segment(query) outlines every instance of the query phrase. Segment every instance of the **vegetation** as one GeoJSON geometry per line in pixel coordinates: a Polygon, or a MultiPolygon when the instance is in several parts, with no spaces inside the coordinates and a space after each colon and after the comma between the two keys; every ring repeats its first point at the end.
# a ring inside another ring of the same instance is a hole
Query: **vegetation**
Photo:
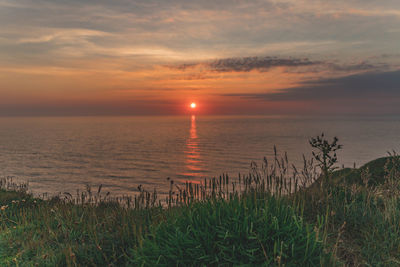
{"type": "Polygon", "coordinates": [[[324,132],[320,136],[314,137],[309,140],[310,145],[318,151],[316,152],[312,151],[312,154],[316,161],[317,161],[322,173],[321,185],[322,185],[328,182],[330,174],[338,167],[333,166],[337,161],[337,156],[336,151],[342,148],[342,145],[337,144],[339,138],[335,137],[331,143],[325,139],[324,132]]]}
{"type": "Polygon", "coordinates": [[[323,190],[318,186],[314,186],[324,171],[314,166],[313,160],[304,160],[304,169],[298,170],[289,164],[287,157],[279,158],[276,152],[271,164],[266,158],[261,166],[253,163],[249,173],[234,180],[226,175],[194,184],[177,185],[169,181],[171,187],[168,197],[162,201],[157,196],[157,191],[149,192],[138,186],[139,194],[135,197],[113,198],[101,191],[101,186],[95,193],[89,188],[73,197],[67,193],[51,199],[37,199],[26,193],[26,185],[16,185],[9,179],[2,180],[0,194],[0,266],[176,266],[231,266],[238,265],[291,266],[400,266],[400,158],[395,155],[369,163],[359,169],[327,170],[331,182],[324,184],[323,190]]]}
{"type": "Polygon", "coordinates": [[[132,262],[138,265],[155,266],[155,265],[172,266],[178,265],[185,266],[236,265],[246,265],[260,266],[264,265],[307,266],[317,266],[322,262],[330,262],[329,254],[324,252],[322,240],[318,234],[322,229],[314,229],[295,213],[295,209],[280,199],[266,195],[255,194],[241,199],[235,197],[227,201],[222,199],[214,200],[209,200],[191,205],[182,209],[179,215],[175,217],[170,217],[164,222],[153,229],[144,240],[142,246],[133,252],[132,262]]]}

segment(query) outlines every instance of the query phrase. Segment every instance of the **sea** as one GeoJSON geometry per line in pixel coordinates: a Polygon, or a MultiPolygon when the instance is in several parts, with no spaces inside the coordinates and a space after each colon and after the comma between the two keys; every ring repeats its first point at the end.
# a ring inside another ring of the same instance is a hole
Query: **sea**
{"type": "Polygon", "coordinates": [[[338,153],[338,167],[358,167],[376,158],[385,156],[392,151],[400,151],[400,117],[392,116],[371,117],[363,116],[321,116],[317,117],[291,116],[211,116],[190,115],[186,116],[100,117],[0,117],[0,178],[12,177],[16,182],[28,182],[30,192],[36,195],[45,193],[53,195],[66,192],[72,193],[85,189],[87,185],[96,188],[102,184],[102,190],[116,196],[131,195],[137,193],[139,184],[149,190],[157,189],[161,194],[169,190],[169,178],[180,184],[186,181],[198,181],[227,174],[234,179],[240,173],[248,173],[252,162],[261,164],[264,157],[273,159],[275,146],[280,157],[286,152],[290,163],[301,168],[304,156],[310,159],[312,148],[309,144],[309,139],[323,133],[330,141],[335,135],[343,147],[338,153]]]}

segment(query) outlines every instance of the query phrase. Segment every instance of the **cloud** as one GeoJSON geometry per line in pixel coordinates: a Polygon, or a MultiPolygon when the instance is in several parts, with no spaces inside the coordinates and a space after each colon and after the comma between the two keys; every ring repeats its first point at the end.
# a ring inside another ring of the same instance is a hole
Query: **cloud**
{"type": "Polygon", "coordinates": [[[257,70],[261,72],[267,71],[271,68],[276,67],[292,67],[307,66],[319,64],[321,63],[317,61],[312,61],[306,58],[286,58],[270,57],[266,56],[262,57],[255,56],[253,57],[238,57],[218,59],[207,62],[199,63],[188,63],[169,67],[184,70],[192,68],[199,66],[202,66],[212,71],[219,72],[248,72],[253,70],[257,70]]]}
{"type": "Polygon", "coordinates": [[[372,62],[366,60],[359,62],[354,62],[320,61],[319,63],[309,67],[306,66],[302,68],[288,69],[287,68],[286,72],[291,73],[324,73],[324,75],[332,75],[337,77],[338,75],[343,76],[343,74],[347,76],[351,74],[358,74],[368,72],[380,72],[392,70],[396,68],[396,64],[383,63],[378,61],[372,62]]]}
{"type": "Polygon", "coordinates": [[[50,34],[21,39],[16,42],[20,44],[31,43],[44,43],[52,41],[56,41],[69,42],[76,41],[92,37],[107,36],[112,35],[106,32],[92,30],[82,29],[49,29],[53,32],[50,34]]]}
{"type": "Polygon", "coordinates": [[[327,62],[326,65],[329,69],[336,71],[350,72],[353,71],[360,71],[383,70],[388,69],[390,66],[388,64],[382,63],[377,64],[379,63],[374,64],[367,61],[363,61],[359,63],[342,64],[332,63],[327,62]]]}
{"type": "MultiPolygon", "coordinates": [[[[367,54],[398,51],[399,35],[386,33],[398,30],[400,21],[391,14],[400,13],[400,6],[394,1],[380,1],[378,5],[369,1],[367,5],[360,1],[341,1],[337,2],[305,0],[295,1],[291,0],[283,1],[261,0],[249,1],[238,0],[232,1],[225,0],[217,1],[206,0],[202,1],[188,1],[182,0],[160,1],[153,0],[143,1],[116,0],[112,1],[100,0],[95,2],[87,0],[54,1],[46,0],[24,0],[20,1],[0,0],[0,36],[4,30],[12,33],[7,39],[17,43],[22,41],[33,46],[37,43],[63,39],[53,34],[41,33],[46,28],[72,29],[83,28],[87,30],[113,33],[103,38],[94,38],[97,46],[107,49],[116,47],[143,46],[158,47],[176,52],[201,53],[219,57],[225,57],[258,54],[271,54],[271,51],[279,55],[286,53],[293,55],[330,52],[349,53],[363,51],[367,54]],[[365,17],[366,11],[373,13],[365,17]],[[355,12],[362,7],[363,12],[355,12]]],[[[65,42],[58,42],[60,51],[65,42]]],[[[45,53],[41,53],[45,56],[52,56],[45,53]]],[[[79,46],[74,50],[82,50],[79,46]]]]}
{"type": "Polygon", "coordinates": [[[232,94],[225,94],[225,96],[234,96],[247,99],[251,99],[271,101],[321,101],[359,99],[400,99],[400,70],[387,72],[370,72],[342,77],[338,78],[322,79],[315,81],[304,82],[299,86],[285,89],[270,93],[254,93],[232,94]]]}
{"type": "Polygon", "coordinates": [[[263,57],[244,57],[242,58],[234,58],[220,59],[212,62],[208,64],[211,69],[218,72],[229,72],[233,71],[240,72],[246,72],[254,70],[265,71],[273,67],[292,67],[307,66],[317,64],[320,62],[313,62],[306,58],[302,59],[292,58],[263,57]]]}
{"type": "Polygon", "coordinates": [[[390,69],[390,64],[376,62],[372,63],[366,60],[359,62],[334,62],[326,60],[312,60],[308,58],[281,57],[259,56],[253,56],[251,57],[240,57],[224,58],[207,61],[193,62],[166,66],[169,68],[184,71],[200,71],[204,70],[221,73],[226,72],[249,72],[255,70],[259,72],[266,72],[273,68],[280,67],[286,67],[285,72],[294,73],[316,73],[320,72],[341,73],[345,72],[350,73],[356,73],[370,71],[382,71],[390,69]]]}

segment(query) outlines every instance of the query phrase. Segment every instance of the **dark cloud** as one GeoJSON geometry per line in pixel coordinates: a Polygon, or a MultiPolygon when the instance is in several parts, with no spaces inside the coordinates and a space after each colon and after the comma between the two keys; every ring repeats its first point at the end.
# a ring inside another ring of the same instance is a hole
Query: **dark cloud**
{"type": "Polygon", "coordinates": [[[298,58],[290,57],[286,58],[282,57],[256,56],[251,57],[237,57],[217,59],[211,61],[186,63],[178,65],[169,65],[167,67],[184,71],[200,67],[216,72],[248,72],[254,70],[261,72],[266,72],[275,67],[286,67],[286,72],[295,73],[313,72],[315,73],[324,71],[337,72],[351,72],[382,71],[390,68],[390,64],[380,63],[372,63],[367,61],[363,61],[358,63],[342,63],[318,60],[312,60],[308,58],[298,58]]]}
{"type": "Polygon", "coordinates": [[[400,99],[400,70],[395,71],[375,73],[370,72],[342,77],[338,78],[324,79],[306,82],[297,87],[289,88],[272,93],[259,93],[227,94],[224,96],[235,96],[247,99],[254,99],[272,101],[324,101],[346,99],[344,100],[355,99],[368,99],[372,100],[377,99],[400,99]]]}
{"type": "Polygon", "coordinates": [[[359,73],[383,71],[387,71],[394,68],[391,64],[385,63],[376,62],[372,63],[367,61],[363,61],[358,63],[341,63],[329,61],[313,61],[316,63],[312,65],[306,65],[300,66],[296,68],[287,68],[284,72],[291,73],[318,73],[325,72],[341,74],[342,73],[359,73]]]}
{"type": "Polygon", "coordinates": [[[265,71],[273,67],[292,67],[307,66],[312,65],[319,64],[319,62],[314,62],[306,58],[303,59],[293,58],[263,57],[245,57],[241,58],[229,58],[216,60],[208,64],[208,65],[212,70],[220,72],[229,72],[233,71],[240,72],[246,72],[254,70],[265,71]]]}
{"type": "Polygon", "coordinates": [[[270,57],[266,56],[262,57],[255,56],[253,57],[241,57],[229,58],[217,59],[209,62],[197,63],[189,63],[183,64],[176,66],[171,67],[184,70],[198,66],[203,66],[213,71],[220,72],[248,72],[253,70],[257,70],[261,72],[266,71],[274,67],[294,67],[316,65],[321,63],[317,61],[312,61],[307,58],[288,58],[270,57]]]}
{"type": "Polygon", "coordinates": [[[380,63],[382,64],[375,64],[365,61],[362,62],[354,64],[344,64],[328,63],[324,64],[330,69],[334,71],[342,71],[346,72],[355,71],[366,71],[375,70],[377,69],[382,70],[386,69],[390,67],[388,64],[380,63]]]}

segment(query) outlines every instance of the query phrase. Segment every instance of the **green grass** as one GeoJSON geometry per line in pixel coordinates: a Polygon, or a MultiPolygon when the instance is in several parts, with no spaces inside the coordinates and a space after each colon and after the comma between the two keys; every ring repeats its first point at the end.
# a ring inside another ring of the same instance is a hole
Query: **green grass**
{"type": "Polygon", "coordinates": [[[101,188],[93,193],[90,188],[73,198],[67,195],[47,200],[34,198],[25,192],[27,187],[19,187],[9,181],[2,181],[0,193],[0,266],[210,266],[343,266],[400,266],[400,166],[398,156],[372,162],[358,169],[346,169],[337,171],[332,174],[330,183],[323,188],[315,186],[308,190],[307,186],[318,180],[318,173],[313,172],[310,163],[305,162],[304,170],[293,176],[289,171],[287,159],[273,161],[272,165],[266,161],[260,168],[254,165],[250,173],[234,181],[225,175],[216,179],[206,180],[199,185],[187,183],[178,187],[170,180],[171,193],[163,206],[158,200],[156,192],[149,192],[140,187],[140,194],[133,198],[114,199],[101,193],[101,188]],[[379,182],[375,182],[378,174],[379,182]]]}
{"type": "Polygon", "coordinates": [[[295,266],[302,263],[318,266],[320,262],[330,260],[329,254],[324,252],[322,240],[318,235],[320,229],[315,230],[313,226],[304,222],[291,206],[282,199],[267,195],[251,195],[241,198],[237,196],[228,201],[221,198],[216,198],[201,202],[194,202],[188,205],[166,209],[159,207],[136,209],[124,208],[114,203],[103,203],[98,206],[87,204],[76,205],[58,200],[48,201],[40,201],[21,193],[1,191],[1,204],[7,206],[1,213],[2,225],[0,237],[0,264],[4,266],[11,265],[67,266],[140,265],[153,266],[157,263],[164,266],[175,265],[200,265],[205,266],[223,264],[269,264],[295,266]]]}
{"type": "Polygon", "coordinates": [[[177,266],[245,265],[260,266],[282,265],[287,266],[316,266],[330,261],[330,255],[323,250],[322,238],[318,235],[322,229],[315,229],[296,214],[295,210],[282,199],[271,196],[254,194],[240,199],[236,197],[228,201],[223,199],[211,200],[200,203],[196,203],[181,209],[178,216],[170,217],[164,222],[154,227],[146,237],[141,247],[133,251],[132,263],[142,266],[177,266]]]}

